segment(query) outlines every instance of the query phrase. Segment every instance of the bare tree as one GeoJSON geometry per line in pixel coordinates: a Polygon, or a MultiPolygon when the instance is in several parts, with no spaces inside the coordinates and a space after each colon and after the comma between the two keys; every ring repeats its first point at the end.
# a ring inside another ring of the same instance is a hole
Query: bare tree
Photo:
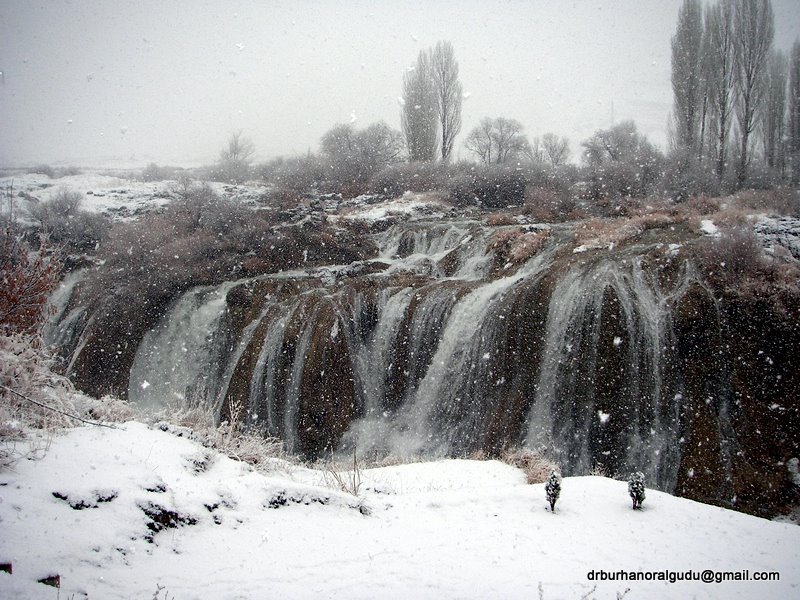
{"type": "Polygon", "coordinates": [[[677,149],[687,151],[691,155],[697,155],[701,138],[700,132],[704,91],[702,72],[703,13],[700,0],[684,0],[679,12],[677,29],[671,40],[671,65],[672,71],[671,78],[674,100],[673,114],[677,149]]]}
{"type": "Polygon", "coordinates": [[[566,137],[559,137],[551,133],[547,133],[542,136],[542,145],[544,153],[550,163],[554,167],[558,167],[563,164],[568,160],[570,155],[569,142],[566,137]]]}
{"type": "Polygon", "coordinates": [[[237,184],[243,183],[249,177],[252,158],[255,152],[255,147],[251,139],[243,137],[241,130],[232,134],[228,141],[227,146],[220,151],[219,168],[226,181],[237,184]]]}
{"type": "Polygon", "coordinates": [[[719,0],[716,4],[707,8],[705,19],[706,50],[705,75],[710,99],[712,120],[715,130],[716,173],[719,180],[723,177],[727,158],[726,152],[730,127],[733,102],[734,61],[733,40],[734,35],[733,28],[734,0],[719,0]]]}
{"type": "Polygon", "coordinates": [[[516,120],[499,117],[494,119],[488,118],[482,119],[479,125],[472,130],[465,140],[465,145],[467,149],[478,157],[485,164],[498,164],[516,160],[530,153],[530,145],[523,131],[523,127],[520,122],[516,120]]]}
{"type": "Polygon", "coordinates": [[[366,129],[358,130],[351,124],[337,124],[322,136],[320,145],[330,176],[341,183],[353,184],[366,182],[379,170],[388,165],[399,161],[403,151],[403,140],[400,132],[391,128],[383,122],[370,124],[366,129]]]}
{"type": "Polygon", "coordinates": [[[429,51],[423,50],[419,53],[415,67],[405,74],[403,84],[403,96],[404,102],[401,117],[402,130],[404,135],[410,162],[418,161],[431,162],[435,160],[438,146],[438,118],[437,97],[434,82],[432,61],[429,51]]]}
{"type": "Polygon", "coordinates": [[[441,134],[441,141],[440,145],[442,161],[447,163],[450,159],[455,138],[461,130],[462,122],[461,116],[462,104],[462,86],[458,78],[459,70],[458,63],[455,59],[452,44],[448,42],[439,41],[433,50],[431,56],[432,68],[437,104],[439,122],[441,134]]]}
{"type": "Polygon", "coordinates": [[[774,19],[770,0],[736,0],[734,15],[734,23],[735,87],[737,96],[736,113],[739,127],[740,143],[740,152],[737,170],[737,187],[743,187],[747,178],[750,137],[757,123],[757,116],[763,105],[766,94],[766,64],[774,35],[774,19]]]}
{"type": "Polygon", "coordinates": [[[595,132],[593,136],[581,143],[584,147],[583,160],[588,168],[595,195],[619,194],[630,196],[642,196],[652,192],[663,175],[663,156],[638,130],[634,122],[629,120],[620,123],[608,129],[595,132]]]}
{"type": "Polygon", "coordinates": [[[768,61],[765,108],[762,114],[762,125],[764,149],[764,156],[767,166],[771,169],[775,169],[782,173],[784,165],[784,145],[786,101],[788,62],[786,57],[781,51],[771,53],[768,61]]]}
{"type": "Polygon", "coordinates": [[[534,137],[528,145],[526,155],[529,161],[534,164],[541,164],[545,162],[545,152],[542,144],[542,140],[538,137],[534,137]]]}

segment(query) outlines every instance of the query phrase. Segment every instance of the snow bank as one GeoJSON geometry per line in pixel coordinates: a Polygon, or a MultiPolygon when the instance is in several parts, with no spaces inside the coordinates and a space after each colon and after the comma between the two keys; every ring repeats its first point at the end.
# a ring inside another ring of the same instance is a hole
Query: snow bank
{"type": "Polygon", "coordinates": [[[797,596],[800,529],[650,491],[641,511],[631,511],[625,483],[597,477],[565,478],[555,515],[547,511],[543,485],[525,485],[522,472],[498,462],[448,461],[365,470],[362,499],[325,486],[321,472],[287,465],[267,476],[173,434],[132,422],[116,430],[80,428],[56,438],[44,460],[19,462],[14,471],[0,473],[0,563],[13,563],[13,574],[0,573],[0,598],[54,598],[57,591],[35,581],[58,574],[63,598],[151,598],[159,585],[175,599],[208,598],[546,598],[613,597],[631,587],[627,598],[783,598],[797,596]],[[736,583],[591,581],[589,571],[696,571],[779,571],[781,581],[736,583]]]}
{"type": "Polygon", "coordinates": [[[412,215],[419,214],[430,217],[436,214],[440,214],[450,208],[428,194],[406,192],[403,196],[390,200],[367,206],[358,206],[348,213],[344,218],[362,220],[370,223],[382,220],[394,214],[412,215]]]}

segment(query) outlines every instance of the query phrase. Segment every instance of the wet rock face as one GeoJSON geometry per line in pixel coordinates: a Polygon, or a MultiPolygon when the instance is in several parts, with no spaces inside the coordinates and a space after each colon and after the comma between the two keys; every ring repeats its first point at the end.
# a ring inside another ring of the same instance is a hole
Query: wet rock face
{"type": "Polygon", "coordinates": [[[510,445],[540,448],[557,460],[564,474],[585,474],[594,469],[620,477],[642,470],[649,485],[692,498],[766,515],[775,513],[790,494],[786,462],[800,453],[800,409],[794,399],[800,386],[795,354],[800,342],[798,302],[790,297],[779,306],[768,298],[712,290],[685,257],[668,252],[665,245],[575,254],[554,239],[525,263],[500,265],[484,272],[463,265],[496,262],[487,248],[491,236],[474,225],[438,227],[433,234],[414,224],[409,231],[383,231],[379,261],[255,278],[192,290],[152,306],[132,305],[128,314],[112,315],[96,310],[72,372],[79,386],[95,393],[126,390],[134,403],[191,396],[201,378],[203,398],[218,408],[220,419],[238,418],[267,434],[281,437],[291,451],[312,459],[346,447],[370,456],[466,456],[477,449],[494,456],[510,445]],[[176,355],[188,348],[194,360],[179,364],[176,355]],[[149,395],[140,386],[145,376],[158,393],[149,395]],[[416,269],[425,260],[436,268],[416,269]]]}

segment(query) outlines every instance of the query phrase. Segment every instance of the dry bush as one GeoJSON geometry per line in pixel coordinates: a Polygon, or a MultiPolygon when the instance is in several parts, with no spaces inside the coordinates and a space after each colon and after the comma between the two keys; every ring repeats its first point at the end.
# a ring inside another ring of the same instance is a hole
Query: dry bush
{"type": "Polygon", "coordinates": [[[452,174],[452,167],[438,163],[424,163],[417,162],[387,166],[372,177],[370,184],[370,190],[376,193],[386,194],[393,197],[399,196],[408,191],[415,192],[425,192],[445,189],[452,174]]]}
{"type": "Polygon", "coordinates": [[[720,203],[718,199],[711,198],[705,195],[698,195],[690,198],[687,202],[682,205],[685,209],[687,215],[708,215],[719,211],[720,207],[720,203]]]}
{"type": "Polygon", "coordinates": [[[505,226],[517,224],[512,215],[506,212],[496,212],[490,214],[486,217],[486,221],[487,225],[492,226],[505,226]]]}
{"type": "Polygon", "coordinates": [[[0,308],[0,334],[31,333],[39,331],[48,314],[47,299],[58,284],[61,271],[61,264],[50,252],[44,240],[40,240],[38,249],[34,250],[28,247],[21,235],[17,235],[10,227],[0,231],[0,308]]]}
{"type": "Polygon", "coordinates": [[[800,217],[800,193],[795,189],[787,187],[780,187],[770,190],[747,190],[737,193],[732,199],[733,203],[741,207],[750,209],[762,212],[766,211],[787,216],[800,217]]]}
{"type": "Polygon", "coordinates": [[[517,227],[517,228],[501,230],[494,232],[489,242],[489,248],[496,251],[508,246],[515,239],[524,233],[521,228],[517,227]]]}
{"type": "Polygon", "coordinates": [[[521,205],[524,201],[527,178],[526,173],[513,167],[504,165],[480,165],[454,175],[449,182],[448,190],[454,204],[458,206],[464,206],[476,204],[491,208],[499,208],[521,205]]]}
{"type": "Polygon", "coordinates": [[[525,202],[522,208],[523,213],[540,222],[562,222],[578,218],[580,213],[576,199],[567,191],[560,190],[549,187],[528,186],[525,193],[525,202]]]}
{"type": "Polygon", "coordinates": [[[352,463],[344,467],[336,463],[332,454],[322,470],[323,476],[323,482],[327,486],[358,497],[360,493],[363,479],[363,470],[357,456],[357,450],[354,446],[352,456],[352,463]]]}
{"type": "Polygon", "coordinates": [[[216,419],[216,411],[212,403],[199,399],[195,402],[171,403],[148,415],[143,415],[145,420],[157,426],[164,431],[169,431],[198,442],[207,448],[213,449],[233,459],[249,464],[262,471],[270,471],[273,466],[274,459],[286,458],[283,442],[256,429],[248,429],[243,424],[243,410],[241,405],[232,404],[230,408],[230,418],[217,424],[216,419]]]}
{"type": "Polygon", "coordinates": [[[651,212],[634,216],[630,220],[635,228],[639,228],[643,231],[655,229],[661,229],[669,227],[676,224],[679,220],[675,216],[662,212],[651,212]]]}
{"type": "Polygon", "coordinates": [[[277,210],[282,211],[290,210],[299,206],[302,202],[302,194],[299,192],[290,188],[282,187],[276,187],[266,193],[266,203],[277,210]]]}
{"type": "Polygon", "coordinates": [[[576,237],[578,242],[591,248],[599,248],[618,245],[636,238],[645,230],[644,222],[636,218],[603,219],[595,218],[586,221],[576,229],[576,237]]]}
{"type": "Polygon", "coordinates": [[[61,188],[56,195],[47,201],[32,205],[29,209],[29,214],[38,224],[41,234],[45,236],[50,243],[61,246],[73,251],[84,252],[95,248],[97,244],[105,239],[111,226],[111,221],[106,216],[81,209],[83,198],[82,194],[61,188]]]}
{"type": "Polygon", "coordinates": [[[509,258],[516,263],[521,263],[526,261],[536,255],[545,245],[552,234],[548,231],[541,231],[539,232],[533,232],[525,233],[513,239],[509,249],[509,258]]]}
{"type": "Polygon", "coordinates": [[[747,300],[755,300],[767,302],[776,313],[790,322],[796,322],[797,306],[800,301],[800,268],[795,261],[787,262],[778,257],[768,255],[764,252],[758,237],[749,226],[721,230],[719,237],[704,237],[696,243],[692,251],[694,259],[712,285],[718,289],[747,300]]]}
{"type": "Polygon", "coordinates": [[[0,336],[0,469],[8,467],[21,458],[40,458],[47,449],[54,432],[81,424],[78,419],[108,422],[118,422],[131,419],[132,413],[128,404],[113,398],[95,399],[76,393],[70,381],[52,370],[53,361],[39,335],[17,334],[0,336]]]}
{"type": "Polygon", "coordinates": [[[702,240],[695,249],[695,255],[705,272],[709,274],[713,279],[730,283],[744,279],[758,278],[762,275],[766,264],[766,259],[761,245],[756,235],[751,228],[737,227],[721,231],[719,237],[709,237],[702,240]]]}
{"type": "Polygon", "coordinates": [[[525,473],[528,484],[536,484],[546,482],[552,471],[559,471],[558,465],[545,457],[540,453],[536,451],[522,448],[505,450],[500,457],[503,462],[520,469],[525,473]]]}

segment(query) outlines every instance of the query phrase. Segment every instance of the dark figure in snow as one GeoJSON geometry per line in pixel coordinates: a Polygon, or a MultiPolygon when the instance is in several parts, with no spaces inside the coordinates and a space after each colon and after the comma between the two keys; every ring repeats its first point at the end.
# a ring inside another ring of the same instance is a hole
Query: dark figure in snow
{"type": "Polygon", "coordinates": [[[561,488],[561,476],[554,470],[552,470],[545,488],[547,499],[550,505],[551,512],[554,512],[554,508],[560,494],[561,488]]]}
{"type": "Polygon", "coordinates": [[[628,482],[628,491],[633,503],[633,509],[640,509],[645,497],[644,475],[640,472],[635,472],[630,475],[628,482]]]}

